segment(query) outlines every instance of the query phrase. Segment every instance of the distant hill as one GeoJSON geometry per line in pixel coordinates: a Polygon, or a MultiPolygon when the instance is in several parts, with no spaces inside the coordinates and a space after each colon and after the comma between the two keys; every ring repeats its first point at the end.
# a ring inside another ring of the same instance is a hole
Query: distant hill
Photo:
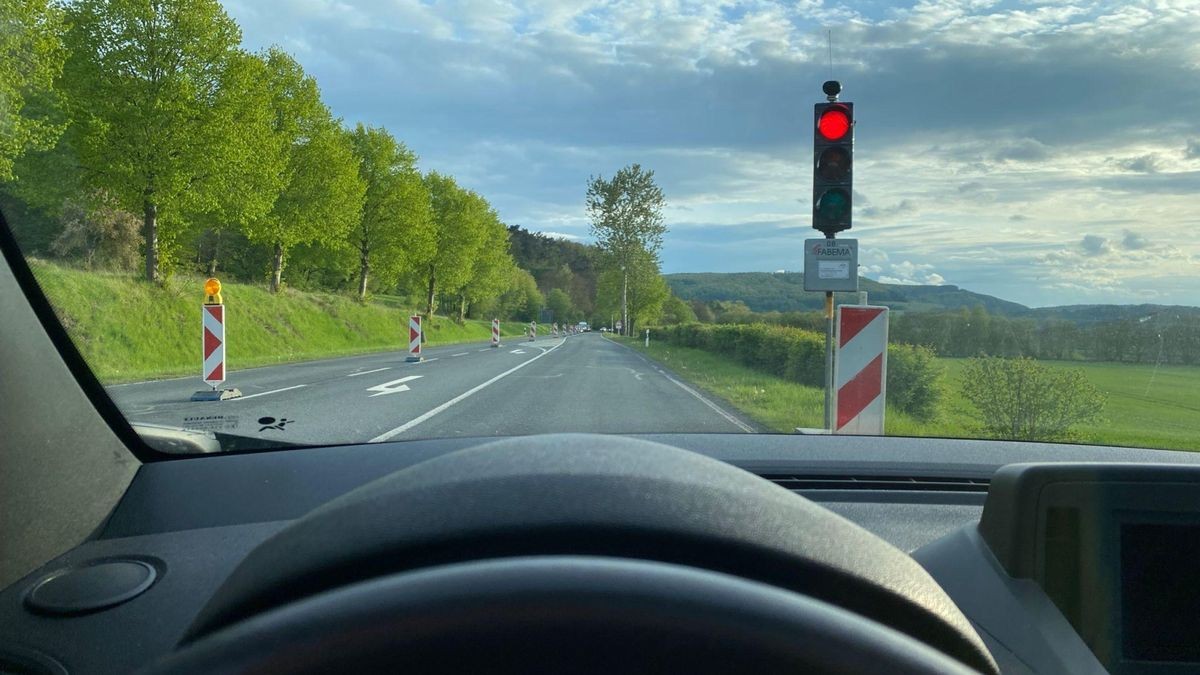
{"type": "MultiPolygon", "coordinates": [[[[776,311],[780,312],[818,310],[823,306],[823,294],[803,291],[803,273],[685,273],[664,275],[674,294],[684,300],[723,301],[741,300],[752,310],[761,312],[776,311]]],[[[868,293],[869,302],[885,304],[897,311],[933,311],[983,306],[989,313],[1010,316],[1027,315],[1031,310],[1026,306],[987,295],[971,292],[952,285],[909,285],[887,284],[864,278],[860,282],[860,288],[868,293]]]]}
{"type": "MultiPolygon", "coordinates": [[[[1144,304],[1138,305],[1072,305],[1036,308],[963,289],[953,285],[911,285],[887,284],[861,277],[860,288],[868,293],[868,302],[883,304],[899,312],[945,311],[981,306],[990,314],[1015,318],[1062,319],[1081,325],[1153,318],[1160,320],[1177,318],[1200,317],[1200,307],[1144,304]]],[[[823,305],[823,293],[803,291],[803,273],[776,273],[749,272],[745,273],[684,273],[664,275],[674,294],[686,301],[742,301],[752,310],[758,312],[783,312],[819,310],[823,305]]]]}

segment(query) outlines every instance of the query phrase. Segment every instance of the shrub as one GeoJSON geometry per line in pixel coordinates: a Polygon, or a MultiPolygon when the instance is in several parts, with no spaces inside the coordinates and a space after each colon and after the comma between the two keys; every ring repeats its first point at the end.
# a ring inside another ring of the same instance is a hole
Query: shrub
{"type": "Polygon", "coordinates": [[[935,417],[939,409],[943,390],[941,383],[943,369],[937,364],[935,353],[929,347],[898,344],[888,344],[888,350],[886,402],[898,410],[906,413],[921,421],[928,421],[935,417]]]}
{"type": "Polygon", "coordinates": [[[1008,358],[974,358],[968,362],[963,375],[963,395],[978,409],[984,429],[998,438],[1030,440],[1064,440],[1072,438],[1072,426],[1099,420],[1106,398],[1087,379],[1081,369],[1052,369],[1028,357],[1008,358]]]}

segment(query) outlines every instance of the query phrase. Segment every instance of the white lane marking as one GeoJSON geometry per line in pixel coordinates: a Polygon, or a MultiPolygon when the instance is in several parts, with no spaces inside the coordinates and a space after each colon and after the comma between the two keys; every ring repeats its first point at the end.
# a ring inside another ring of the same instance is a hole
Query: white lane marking
{"type": "Polygon", "coordinates": [[[422,363],[427,363],[435,361],[439,359],[436,357],[432,358],[425,358],[421,361],[415,362],[411,365],[418,365],[422,363]]]}
{"type": "Polygon", "coordinates": [[[516,350],[511,350],[510,353],[517,354],[525,354],[524,350],[518,349],[514,349],[516,350]]]}
{"type": "Polygon", "coordinates": [[[293,386],[254,394],[246,396],[243,396],[228,400],[235,401],[242,401],[253,398],[266,395],[292,390],[308,386],[307,383],[293,386]]]}
{"type": "Polygon", "coordinates": [[[453,357],[459,357],[468,355],[468,352],[462,352],[464,353],[460,353],[451,355],[453,357]]]}
{"type": "Polygon", "coordinates": [[[404,383],[423,377],[418,375],[411,375],[402,378],[370,387],[365,390],[370,391],[377,392],[368,397],[374,397],[384,395],[397,393],[411,389],[404,383]]]}
{"type": "Polygon", "coordinates": [[[675,384],[712,409],[733,424],[748,433],[756,433],[754,428],[748,425],[726,411],[691,387],[670,375],[664,370],[656,365],[647,357],[627,346],[616,342],[610,343],[628,349],[649,364],[662,376],[675,384]]]}
{"type": "Polygon", "coordinates": [[[483,349],[477,350],[479,352],[483,352],[490,351],[491,348],[487,348],[483,349]]]}
{"type": "Polygon", "coordinates": [[[346,377],[352,377],[379,372],[390,369],[390,367],[384,367],[371,370],[352,373],[347,375],[346,377]]]}
{"type": "Polygon", "coordinates": [[[490,385],[518,370],[534,362],[558,348],[562,343],[513,367],[476,386],[404,424],[371,439],[370,442],[380,442],[385,441],[408,430],[433,417],[490,385]]]}

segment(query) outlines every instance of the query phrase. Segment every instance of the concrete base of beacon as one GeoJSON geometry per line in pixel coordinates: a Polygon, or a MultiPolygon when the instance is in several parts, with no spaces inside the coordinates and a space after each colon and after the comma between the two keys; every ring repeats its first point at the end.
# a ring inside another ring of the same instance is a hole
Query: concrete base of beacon
{"type": "Polygon", "coordinates": [[[192,401],[218,401],[237,398],[241,398],[242,394],[238,388],[229,388],[227,389],[218,389],[198,391],[193,394],[190,399],[192,401]]]}
{"type": "Polygon", "coordinates": [[[418,363],[423,361],[423,356],[413,356],[411,355],[406,357],[405,361],[409,363],[418,363]]]}

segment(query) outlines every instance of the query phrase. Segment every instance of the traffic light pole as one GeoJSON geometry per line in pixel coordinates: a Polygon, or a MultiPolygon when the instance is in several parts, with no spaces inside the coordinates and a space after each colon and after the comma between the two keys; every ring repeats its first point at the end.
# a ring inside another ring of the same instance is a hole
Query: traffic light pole
{"type": "Polygon", "coordinates": [[[832,433],[833,389],[834,384],[833,373],[834,294],[828,290],[825,295],[825,314],[826,318],[825,349],[824,427],[832,433]]]}

